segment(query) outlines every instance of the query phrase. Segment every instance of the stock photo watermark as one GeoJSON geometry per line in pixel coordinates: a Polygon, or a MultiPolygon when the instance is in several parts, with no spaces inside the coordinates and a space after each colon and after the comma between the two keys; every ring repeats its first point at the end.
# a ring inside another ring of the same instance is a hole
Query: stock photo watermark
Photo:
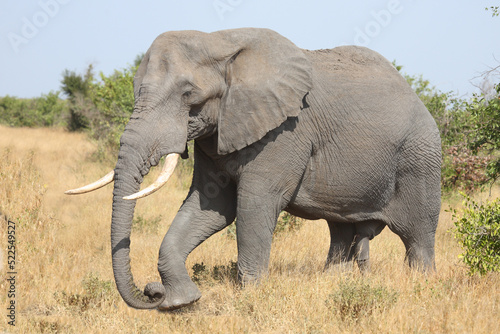
{"type": "Polygon", "coordinates": [[[63,5],[66,5],[73,0],[40,0],[38,3],[38,10],[30,16],[23,16],[21,19],[21,24],[18,32],[9,32],[7,37],[11,46],[15,53],[19,53],[21,46],[27,44],[38,35],[43,28],[59,13],[63,5]]]}
{"type": "Polygon", "coordinates": [[[364,46],[368,46],[372,41],[374,39],[379,36],[384,29],[389,26],[392,21],[394,17],[402,13],[404,8],[400,0],[391,0],[387,2],[386,7],[379,10],[374,10],[370,11],[370,17],[373,19],[369,20],[361,29],[359,26],[354,28],[354,36],[353,41],[355,45],[364,46]]]}
{"type": "Polygon", "coordinates": [[[227,12],[231,12],[233,11],[239,6],[243,3],[243,0],[214,0],[213,2],[213,6],[219,17],[223,22],[224,18],[224,17],[227,12]]]}
{"type": "Polygon", "coordinates": [[[7,266],[6,278],[7,286],[7,306],[6,311],[7,323],[11,326],[16,326],[16,311],[17,307],[16,300],[16,295],[17,291],[16,286],[17,277],[16,254],[16,223],[8,219],[7,220],[7,248],[6,246],[7,252],[6,262],[7,266]]]}

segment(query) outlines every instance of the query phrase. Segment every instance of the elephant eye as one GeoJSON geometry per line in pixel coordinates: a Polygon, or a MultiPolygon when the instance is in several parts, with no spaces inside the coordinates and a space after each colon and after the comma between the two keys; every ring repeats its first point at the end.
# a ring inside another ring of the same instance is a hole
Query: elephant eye
{"type": "Polygon", "coordinates": [[[186,97],[190,97],[192,92],[191,91],[187,91],[183,93],[183,96],[186,97]]]}

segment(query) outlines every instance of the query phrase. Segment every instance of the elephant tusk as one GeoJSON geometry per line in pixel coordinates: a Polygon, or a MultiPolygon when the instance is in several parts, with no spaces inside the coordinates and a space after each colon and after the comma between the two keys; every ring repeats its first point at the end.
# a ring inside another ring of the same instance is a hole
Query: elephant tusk
{"type": "Polygon", "coordinates": [[[87,185],[79,188],[66,191],[65,190],[65,194],[72,195],[77,194],[81,194],[93,191],[102,187],[112,182],[113,182],[114,178],[114,170],[113,170],[97,181],[87,185]]]}
{"type": "Polygon", "coordinates": [[[122,199],[129,200],[133,200],[145,197],[151,194],[156,191],[164,185],[168,180],[172,174],[177,164],[178,159],[180,154],[174,153],[167,155],[165,161],[163,168],[160,174],[155,182],[146,188],[141,191],[131,195],[125,197],[122,199]]]}

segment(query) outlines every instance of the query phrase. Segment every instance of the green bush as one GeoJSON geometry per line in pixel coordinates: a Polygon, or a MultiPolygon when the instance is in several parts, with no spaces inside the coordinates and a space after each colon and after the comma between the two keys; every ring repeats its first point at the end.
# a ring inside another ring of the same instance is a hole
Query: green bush
{"type": "Polygon", "coordinates": [[[38,98],[29,99],[25,99],[8,96],[0,98],[0,123],[6,125],[16,127],[46,127],[63,125],[68,111],[67,103],[59,97],[59,92],[50,92],[49,94],[45,94],[38,98]]]}
{"type": "Polygon", "coordinates": [[[491,154],[496,154],[497,157],[490,160],[485,168],[486,174],[488,178],[487,181],[495,182],[500,176],[500,157],[498,157],[498,152],[500,149],[500,84],[495,85],[495,93],[492,97],[488,98],[483,94],[479,95],[475,95],[467,105],[467,109],[471,116],[470,122],[473,127],[469,133],[469,147],[476,153],[479,151],[486,151],[491,154]]]}
{"type": "Polygon", "coordinates": [[[485,184],[495,182],[500,176],[500,159],[499,155],[500,145],[500,85],[496,85],[494,95],[487,98],[487,94],[474,95],[472,99],[462,102],[459,108],[453,114],[453,130],[451,135],[442,131],[443,145],[442,184],[444,190],[459,190],[469,192],[478,190],[485,184]]]}
{"type": "Polygon", "coordinates": [[[138,66],[134,65],[122,70],[116,70],[109,77],[100,72],[100,80],[96,79],[93,71],[93,67],[89,66],[85,74],[81,75],[71,71],[64,71],[62,82],[62,89],[68,97],[70,108],[70,116],[67,128],[71,131],[85,130],[99,143],[99,155],[104,156],[111,152],[114,156],[119,148],[119,139],[129,118],[133,111],[134,105],[133,78],[138,66]]]}
{"type": "Polygon", "coordinates": [[[110,77],[100,73],[100,81],[91,83],[89,97],[95,107],[99,112],[93,120],[91,131],[92,136],[97,139],[106,141],[108,145],[118,148],[120,137],[134,109],[134,102],[133,79],[136,68],[130,68],[120,71],[115,71],[110,77]]]}
{"type": "Polygon", "coordinates": [[[68,130],[73,131],[79,131],[84,129],[88,129],[90,125],[86,110],[89,108],[88,97],[91,82],[94,80],[93,70],[93,66],[89,65],[84,75],[80,75],[74,71],[65,70],[63,73],[63,77],[61,81],[61,88],[63,92],[67,96],[69,103],[69,115],[67,125],[68,130]]]}
{"type": "Polygon", "coordinates": [[[468,196],[463,194],[465,198],[464,205],[464,209],[461,215],[455,210],[451,210],[455,226],[455,237],[458,241],[463,249],[464,253],[460,256],[463,261],[468,267],[471,275],[477,273],[482,275],[488,272],[496,271],[500,271],[500,198],[483,204],[477,203],[468,196]]]}
{"type": "Polygon", "coordinates": [[[360,318],[372,315],[375,312],[380,312],[393,306],[397,300],[398,296],[397,292],[382,286],[372,286],[368,283],[356,280],[347,280],[340,283],[337,291],[329,295],[326,304],[342,321],[358,321],[360,318]]]}
{"type": "Polygon", "coordinates": [[[222,282],[227,280],[235,284],[237,283],[238,267],[236,261],[230,261],[229,265],[215,265],[212,269],[208,268],[203,262],[194,264],[192,268],[193,272],[192,280],[197,283],[201,283],[212,284],[215,282],[222,282]]]}
{"type": "Polygon", "coordinates": [[[298,217],[294,216],[289,213],[285,211],[282,211],[278,219],[274,234],[275,235],[285,232],[298,231],[302,226],[304,222],[304,220],[298,217]]]}
{"type": "Polygon", "coordinates": [[[81,294],[75,293],[68,293],[65,291],[58,291],[54,293],[54,299],[63,306],[71,310],[81,313],[93,308],[99,308],[104,304],[112,303],[116,299],[117,295],[114,289],[114,282],[102,280],[96,273],[90,273],[81,281],[85,292],[81,294]]]}

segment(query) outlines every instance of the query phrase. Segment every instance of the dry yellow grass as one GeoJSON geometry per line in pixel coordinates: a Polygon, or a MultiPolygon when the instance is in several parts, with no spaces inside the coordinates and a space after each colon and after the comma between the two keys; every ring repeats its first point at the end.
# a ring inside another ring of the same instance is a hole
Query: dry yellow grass
{"type": "MultiPolygon", "coordinates": [[[[470,278],[458,258],[460,249],[448,230],[452,227],[450,214],[442,212],[436,240],[436,274],[425,276],[408,270],[403,262],[404,248],[400,240],[387,229],[372,242],[372,273],[362,276],[355,270],[351,273],[326,273],[322,271],[328,248],[328,229],[323,221],[306,222],[299,231],[279,234],[273,244],[269,277],[258,286],[239,289],[229,274],[213,275],[214,268],[229,269],[232,261],[236,261],[236,242],[223,232],[215,235],[193,252],[188,259],[187,266],[198,279],[204,297],[195,305],[173,313],[135,310],[127,307],[116,292],[111,265],[109,234],[112,186],[76,198],[63,195],[64,190],[81,185],[105,174],[112,166],[103,166],[91,159],[96,147],[81,134],[72,134],[59,130],[37,129],[15,129],[0,127],[0,210],[16,223],[17,252],[16,313],[16,327],[9,326],[6,311],[1,312],[0,331],[27,333],[350,333],[493,333],[499,329],[500,274],[470,278]],[[365,291],[366,295],[350,295],[351,305],[342,305],[338,298],[340,291],[365,291]],[[206,270],[193,273],[192,267],[203,262],[206,270]]],[[[131,257],[136,282],[140,287],[150,281],[159,279],[156,267],[159,245],[186,193],[180,186],[182,180],[172,179],[166,189],[139,202],[136,215],[142,217],[146,225],[133,231],[131,257]],[[162,216],[158,228],[153,222],[162,216]]],[[[7,243],[6,224],[1,221],[0,240],[2,254],[0,296],[4,311],[8,302],[5,259],[7,243]]],[[[493,196],[499,196],[498,188],[493,196]]]]}

